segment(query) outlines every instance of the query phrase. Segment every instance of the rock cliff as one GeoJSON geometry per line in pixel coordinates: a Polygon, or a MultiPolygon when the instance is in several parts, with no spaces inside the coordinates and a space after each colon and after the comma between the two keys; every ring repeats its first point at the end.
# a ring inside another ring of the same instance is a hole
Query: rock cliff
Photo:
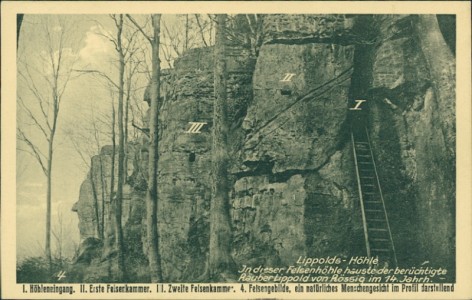
{"type": "MultiPolygon", "coordinates": [[[[436,16],[386,15],[268,15],[264,22],[264,40],[256,58],[245,47],[231,46],[228,51],[228,99],[231,124],[230,213],[233,232],[232,256],[236,264],[278,266],[292,265],[300,255],[320,256],[335,255],[346,257],[364,254],[365,248],[350,133],[350,109],[356,99],[365,99],[366,123],[372,142],[399,263],[406,266],[419,264],[427,260],[432,264],[453,269],[455,237],[455,93],[454,54],[442,36],[436,16]]],[[[205,280],[209,238],[210,177],[213,88],[213,52],[211,48],[190,50],[175,63],[175,68],[166,74],[160,116],[158,195],[158,226],[160,233],[160,251],[165,282],[192,282],[205,280]],[[200,134],[188,134],[189,122],[205,122],[200,134]]],[[[78,212],[83,243],[75,264],[85,271],[79,275],[81,281],[113,281],[113,252],[109,247],[113,234],[109,221],[108,202],[100,199],[109,199],[110,147],[104,147],[101,153],[92,159],[92,167],[80,190],[80,197],[73,209],[78,212]]],[[[147,142],[145,136],[128,146],[128,178],[125,190],[123,218],[129,281],[149,282],[147,272],[144,193],[146,184],[147,142]]]]}

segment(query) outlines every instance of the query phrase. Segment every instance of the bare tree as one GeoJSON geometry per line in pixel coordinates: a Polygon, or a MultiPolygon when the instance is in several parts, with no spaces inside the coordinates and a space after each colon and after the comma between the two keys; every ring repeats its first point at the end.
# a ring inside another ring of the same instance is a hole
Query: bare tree
{"type": "Polygon", "coordinates": [[[206,38],[210,39],[210,43],[211,43],[211,39],[213,22],[210,19],[209,21],[201,20],[203,18],[198,14],[194,14],[197,25],[199,29],[198,31],[200,35],[202,42],[206,48],[210,45],[206,40],[208,39],[206,38]],[[209,30],[207,29],[209,26],[209,30]]]}
{"type": "Polygon", "coordinates": [[[252,55],[256,57],[259,55],[259,50],[263,43],[264,37],[265,37],[263,27],[264,19],[265,15],[261,14],[246,14],[245,16],[247,20],[248,28],[248,32],[246,32],[246,36],[249,41],[250,46],[252,55]]]}
{"type": "Polygon", "coordinates": [[[37,161],[47,179],[46,216],[45,252],[50,268],[52,267],[51,246],[51,226],[52,178],[55,138],[58,126],[58,122],[61,104],[72,73],[72,69],[76,59],[70,50],[71,44],[70,40],[72,27],[65,18],[46,16],[41,16],[41,34],[43,34],[44,48],[40,53],[39,58],[31,56],[20,58],[18,64],[18,72],[20,84],[25,88],[25,92],[18,91],[18,102],[21,113],[25,116],[28,121],[20,122],[17,129],[17,138],[21,143],[19,149],[29,152],[37,161]],[[28,125],[32,126],[40,135],[33,134],[28,125]],[[41,140],[35,137],[40,136],[41,140]]]}
{"type": "Polygon", "coordinates": [[[162,20],[162,38],[160,44],[160,49],[162,52],[162,56],[166,63],[172,68],[175,59],[181,56],[190,49],[200,47],[207,47],[212,45],[213,26],[213,22],[209,16],[195,14],[193,17],[189,15],[183,15],[183,21],[181,17],[176,20],[162,20]]]}
{"type": "Polygon", "coordinates": [[[231,44],[236,45],[241,45],[246,48],[251,50],[251,54],[255,57],[259,56],[260,47],[262,46],[265,35],[264,32],[263,27],[265,15],[261,14],[238,14],[230,17],[228,21],[228,25],[226,29],[226,34],[228,39],[231,44]]]}
{"type": "Polygon", "coordinates": [[[228,132],[227,101],[226,82],[227,74],[225,56],[225,46],[226,14],[217,15],[215,52],[214,89],[214,101],[212,157],[212,192],[210,214],[210,230],[209,263],[210,276],[212,280],[218,280],[217,276],[221,276],[226,273],[231,271],[232,265],[232,260],[230,252],[231,234],[229,212],[229,193],[228,172],[229,158],[227,140],[228,132]]]}
{"type": "Polygon", "coordinates": [[[52,230],[52,233],[56,241],[56,258],[62,266],[63,256],[63,240],[64,242],[63,236],[64,224],[63,220],[63,216],[61,211],[59,208],[57,215],[57,223],[56,230],[52,230]]]}
{"type": "Polygon", "coordinates": [[[149,253],[148,256],[152,282],[162,282],[162,273],[159,249],[159,236],[157,224],[157,205],[158,201],[157,188],[158,147],[158,121],[160,90],[160,61],[159,56],[160,34],[160,26],[161,14],[152,14],[153,37],[148,36],[143,29],[129,14],[128,17],[148,40],[152,47],[152,67],[150,113],[150,126],[149,165],[148,171],[149,175],[146,197],[147,217],[147,237],[149,253]]]}
{"type": "Polygon", "coordinates": [[[122,227],[122,206],[124,177],[124,163],[125,157],[123,113],[124,91],[125,52],[122,41],[123,27],[123,14],[117,15],[112,15],[117,30],[115,47],[118,54],[119,62],[119,69],[118,76],[119,74],[118,89],[118,139],[118,165],[117,188],[114,210],[115,220],[115,236],[118,253],[118,277],[122,280],[125,276],[124,252],[124,247],[122,227]]]}

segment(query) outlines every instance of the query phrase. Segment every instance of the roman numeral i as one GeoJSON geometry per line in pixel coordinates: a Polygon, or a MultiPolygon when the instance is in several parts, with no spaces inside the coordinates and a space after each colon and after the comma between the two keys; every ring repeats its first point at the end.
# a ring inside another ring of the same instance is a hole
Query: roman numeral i
{"type": "Polygon", "coordinates": [[[354,100],[357,102],[355,107],[351,108],[348,109],[353,110],[363,110],[360,107],[360,106],[362,103],[368,101],[366,100],[354,100]]]}

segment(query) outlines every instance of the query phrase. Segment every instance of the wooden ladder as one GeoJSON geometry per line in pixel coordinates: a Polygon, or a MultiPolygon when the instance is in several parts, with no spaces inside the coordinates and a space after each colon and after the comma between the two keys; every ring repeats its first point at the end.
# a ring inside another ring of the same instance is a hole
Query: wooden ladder
{"type": "Polygon", "coordinates": [[[397,266],[397,262],[395,250],[382,192],[375,162],[368,132],[366,127],[363,126],[351,129],[351,137],[355,164],[357,180],[363,224],[366,247],[368,258],[379,256],[379,263],[388,262],[389,266],[397,266]]]}

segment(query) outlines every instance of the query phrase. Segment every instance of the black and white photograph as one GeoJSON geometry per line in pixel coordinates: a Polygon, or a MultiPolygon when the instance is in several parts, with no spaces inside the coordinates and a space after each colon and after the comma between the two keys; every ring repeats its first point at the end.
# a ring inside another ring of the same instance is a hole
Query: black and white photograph
{"type": "MultiPolygon", "coordinates": [[[[307,10],[281,12],[280,1],[276,11],[211,7],[211,2],[202,2],[205,12],[194,3],[179,2],[192,8],[165,11],[154,2],[146,12],[146,2],[139,2],[141,11],[100,7],[100,12],[15,10],[11,17],[11,57],[6,57],[2,40],[2,79],[12,79],[11,97],[2,97],[2,265],[5,260],[5,230],[10,234],[8,260],[15,269],[2,267],[2,277],[9,276],[18,297],[31,298],[172,297],[260,298],[355,297],[453,297],[457,291],[470,296],[470,274],[459,272],[471,263],[470,246],[470,34],[464,38],[463,18],[470,26],[470,4],[454,2],[450,9],[434,10],[432,2],[425,2],[424,11],[403,14],[402,10],[317,12],[317,3],[306,1],[307,10]],[[14,186],[3,180],[8,172],[14,186]],[[458,69],[468,71],[459,78],[458,69]]],[[[65,8],[72,3],[57,2],[65,8]]]]}

